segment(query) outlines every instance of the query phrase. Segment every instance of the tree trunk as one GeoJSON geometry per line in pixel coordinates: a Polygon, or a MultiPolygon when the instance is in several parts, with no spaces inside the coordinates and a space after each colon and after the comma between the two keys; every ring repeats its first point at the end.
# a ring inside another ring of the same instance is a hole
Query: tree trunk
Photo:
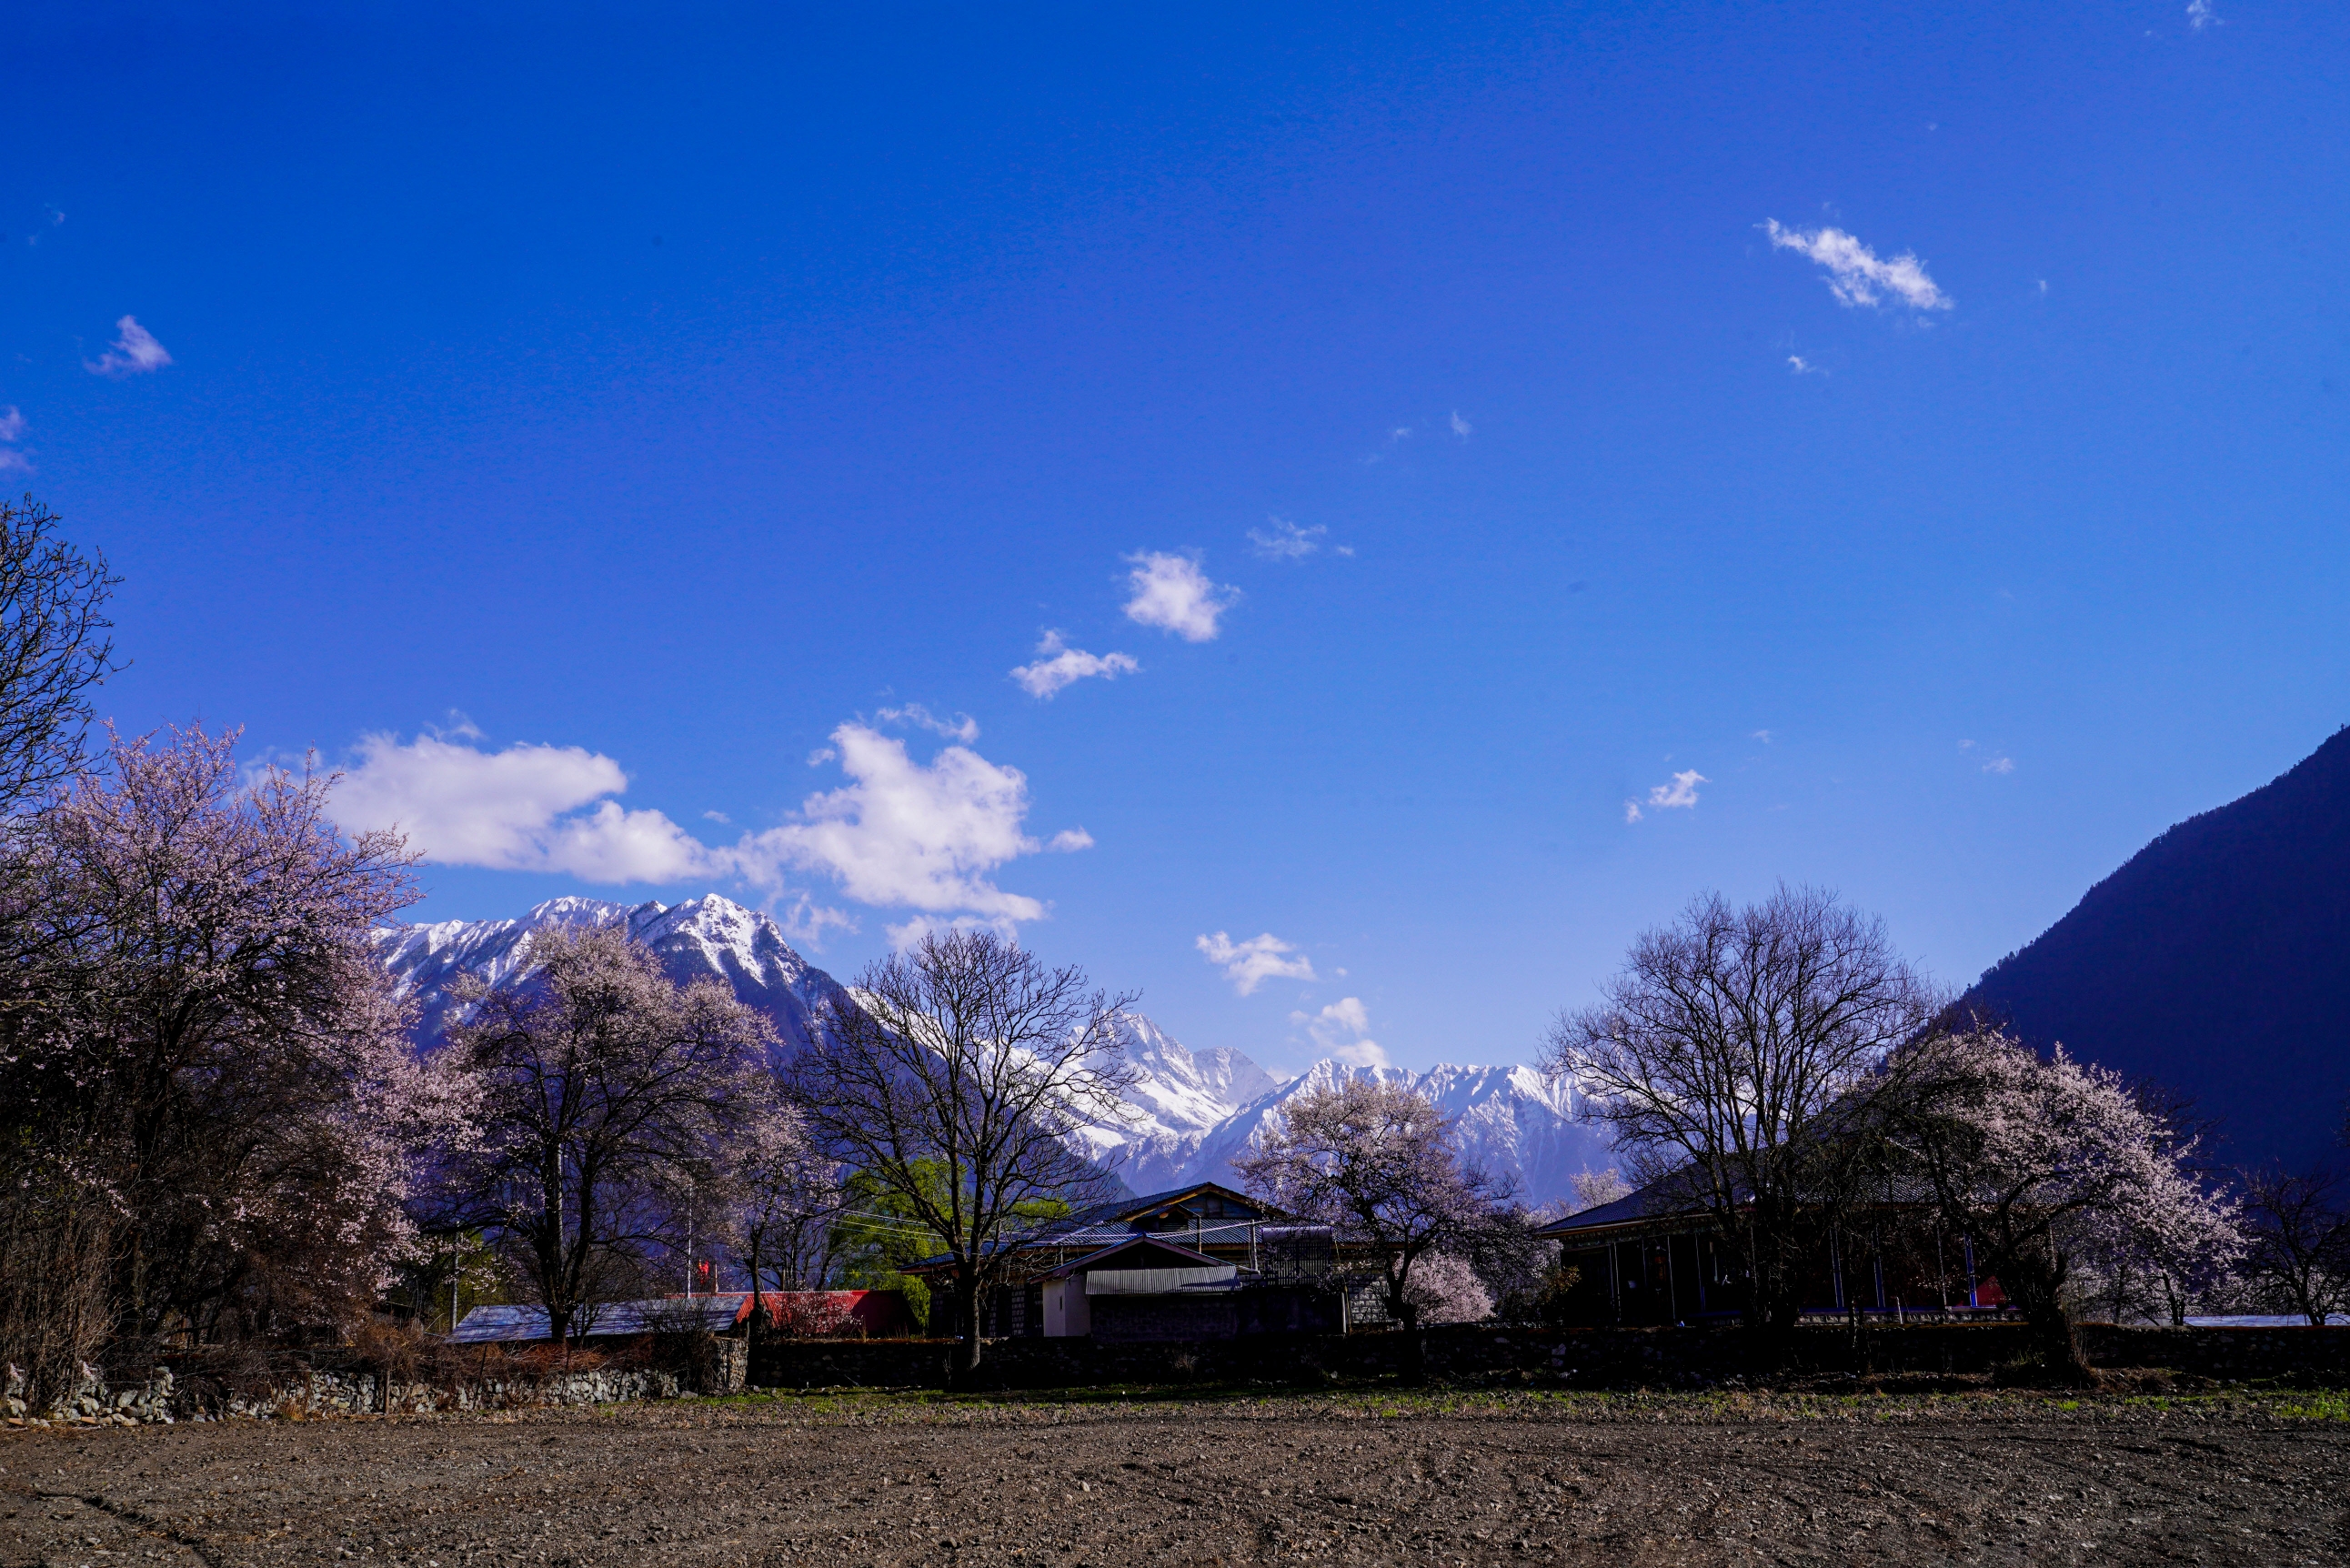
{"type": "Polygon", "coordinates": [[[974,1386],[983,1350],[980,1310],[980,1290],[977,1279],[959,1272],[954,1285],[954,1306],[956,1314],[958,1336],[951,1363],[950,1387],[960,1389],[974,1386]]]}
{"type": "Polygon", "coordinates": [[[2081,1350],[2074,1324],[2063,1303],[2063,1282],[2054,1263],[2034,1246],[2027,1244],[2009,1259],[2007,1267],[1994,1272],[2003,1281],[2013,1280],[2011,1295],[2024,1313],[2030,1347],[2028,1355],[2050,1381],[2069,1384],[2092,1384],[2096,1377],[2081,1350]]]}

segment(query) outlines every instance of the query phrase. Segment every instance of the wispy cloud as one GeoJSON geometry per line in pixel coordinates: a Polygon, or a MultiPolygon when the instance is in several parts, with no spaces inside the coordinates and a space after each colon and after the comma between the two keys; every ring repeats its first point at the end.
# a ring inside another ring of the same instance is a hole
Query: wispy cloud
{"type": "Polygon", "coordinates": [[[1826,270],[1832,294],[1847,306],[1879,306],[1887,292],[1917,309],[1950,309],[1954,302],[1932,281],[1915,254],[1906,252],[1888,260],[1882,259],[1855,236],[1833,226],[1807,232],[1787,229],[1773,219],[1762,224],[1774,248],[1791,250],[1809,257],[1826,270]]]}
{"type": "Polygon", "coordinates": [[[1989,759],[1981,764],[1981,772],[2002,775],[2012,774],[2014,770],[2015,765],[2012,759],[2005,755],[2000,755],[1989,759]]]}
{"type": "Polygon", "coordinates": [[[1793,373],[1798,376],[1816,374],[1823,375],[1828,374],[1823,368],[1815,366],[1798,355],[1791,355],[1786,358],[1793,373]]]}
{"type": "Polygon", "coordinates": [[[1126,557],[1133,568],[1129,576],[1130,597],[1123,608],[1127,617],[1139,624],[1162,628],[1195,643],[1211,640],[1220,634],[1219,617],[1237,600],[1238,590],[1214,584],[1204,575],[1197,560],[1186,556],[1158,552],[1148,552],[1126,557]]]}
{"type": "Polygon", "coordinates": [[[626,792],[629,781],[617,761],[582,748],[519,743],[495,753],[429,733],[406,743],[388,733],[363,737],[357,764],[338,783],[331,800],[334,818],[348,830],[398,827],[415,849],[435,863],[512,870],[566,873],[597,883],[670,883],[723,870],[723,857],[694,840],[658,810],[629,811],[609,797],[626,792]]]}
{"type": "Polygon", "coordinates": [[[1212,964],[1221,969],[1241,996],[1252,994],[1266,979],[1285,978],[1310,981],[1316,979],[1309,959],[1293,945],[1267,933],[1235,943],[1224,930],[1197,937],[1194,947],[1212,964]]]}
{"type": "Polygon", "coordinates": [[[1268,519],[1272,531],[1250,530],[1248,535],[1256,555],[1265,559],[1294,561],[1303,559],[1318,552],[1328,532],[1327,526],[1323,524],[1305,527],[1277,515],[1268,519]]]}
{"type": "Polygon", "coordinates": [[[1386,1051],[1367,1035],[1368,1024],[1367,1012],[1359,998],[1350,996],[1327,1005],[1313,1015],[1301,1011],[1291,1013],[1291,1023],[1303,1026],[1324,1054],[1355,1066],[1381,1067],[1392,1065],[1386,1051]]]}
{"type": "Polygon", "coordinates": [[[877,711],[876,717],[885,722],[910,724],[966,744],[975,741],[981,732],[975,719],[959,712],[951,721],[934,716],[922,703],[910,703],[899,708],[883,708],[877,711]]]}
{"type": "Polygon", "coordinates": [[[120,377],[153,372],[172,363],[172,358],[159,341],[131,316],[127,315],[117,320],[118,337],[106,353],[94,361],[85,361],[85,368],[94,374],[120,377]]]}
{"type": "Polygon", "coordinates": [[[1645,801],[1628,800],[1625,803],[1624,821],[1628,825],[1643,820],[1644,805],[1648,809],[1693,809],[1699,802],[1696,785],[1711,782],[1702,774],[1692,769],[1673,774],[1667,784],[1652,786],[1645,801]]]}
{"type": "Polygon", "coordinates": [[[2191,29],[2198,31],[2220,23],[2210,0],[2190,0],[2185,10],[2191,29]]]}
{"type": "Polygon", "coordinates": [[[15,449],[15,444],[20,441],[26,428],[26,423],[17,408],[11,406],[0,410],[0,472],[14,469],[29,469],[30,462],[24,453],[15,449]]]}
{"type": "Polygon", "coordinates": [[[1473,427],[1455,410],[1450,416],[1450,427],[1456,437],[1465,440],[1472,433],[1473,427]]]}
{"type": "Polygon", "coordinates": [[[1140,670],[1137,659],[1118,651],[1098,656],[1066,646],[1060,632],[1048,629],[1036,648],[1037,660],[1014,669],[1010,674],[1032,696],[1047,699],[1076,681],[1093,677],[1110,679],[1140,670]]]}
{"type": "Polygon", "coordinates": [[[835,928],[852,933],[858,929],[857,920],[844,911],[817,904],[806,894],[799,894],[789,906],[774,912],[780,927],[789,940],[803,946],[821,950],[827,929],[835,928]]]}

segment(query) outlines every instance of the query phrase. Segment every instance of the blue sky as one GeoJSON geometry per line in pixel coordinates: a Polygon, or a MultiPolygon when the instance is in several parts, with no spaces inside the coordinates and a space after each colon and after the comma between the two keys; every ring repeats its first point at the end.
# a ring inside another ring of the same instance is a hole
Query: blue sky
{"type": "Polygon", "coordinates": [[[2025,942],[2164,826],[2265,783],[2350,718],[2344,485],[2350,431],[2349,14],[2337,5],[2120,0],[2101,5],[1056,8],[374,8],[25,6],[14,15],[0,234],[0,483],[37,493],[121,569],[120,722],[243,724],[248,752],[349,766],[344,809],[417,828],[432,919],[508,915],[558,891],[671,900],[713,888],[791,918],[821,964],[847,974],[919,919],[993,919],[1144,1002],[1180,1038],[1294,1068],[1330,1047],[1406,1064],[1525,1060],[1555,1008],[1586,1001],[1633,935],[1705,888],[1752,897],[1783,877],[1836,887],[1952,983],[2025,942]]]}

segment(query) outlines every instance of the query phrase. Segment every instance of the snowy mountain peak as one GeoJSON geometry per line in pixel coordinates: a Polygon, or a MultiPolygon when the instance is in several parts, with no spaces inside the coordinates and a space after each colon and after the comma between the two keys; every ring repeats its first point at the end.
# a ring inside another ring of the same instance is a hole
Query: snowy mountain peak
{"type": "Polygon", "coordinates": [[[452,1021],[451,990],[462,976],[474,975],[494,987],[526,983],[533,969],[530,954],[534,933],[552,926],[618,927],[655,953],[672,978],[683,982],[708,976],[727,981],[739,999],[767,1014],[787,1049],[805,1044],[822,1002],[837,989],[829,976],[813,967],[791,947],[772,918],[714,893],[671,907],[650,899],[636,906],[577,897],[549,898],[515,919],[441,922],[380,929],[373,934],[378,959],[394,977],[397,990],[418,1003],[420,1042],[435,1043],[452,1021]]]}
{"type": "MultiPolygon", "coordinates": [[[[1574,1174],[1610,1164],[1602,1138],[1575,1120],[1571,1091],[1528,1067],[1440,1065],[1420,1074],[1321,1060],[1293,1079],[1270,1072],[1230,1046],[1192,1052],[1143,1014],[1127,1011],[1116,1020],[1116,1049],[1138,1073],[1124,1126],[1094,1129],[1084,1139],[1087,1151],[1140,1193],[1201,1180],[1236,1181],[1229,1164],[1294,1096],[1353,1078],[1418,1087],[1457,1120],[1464,1155],[1510,1180],[1530,1206],[1568,1195],[1574,1174]]],[[[373,935],[379,959],[419,1009],[419,1044],[435,1044],[453,1020],[452,987],[468,974],[498,987],[530,983],[532,936],[551,926],[618,927],[655,953],[674,980],[719,979],[773,1022],[786,1054],[806,1044],[839,985],[792,948],[772,918],[713,893],[671,907],[653,900],[633,905],[575,897],[550,898],[515,919],[442,922],[381,929],[373,935]]]]}

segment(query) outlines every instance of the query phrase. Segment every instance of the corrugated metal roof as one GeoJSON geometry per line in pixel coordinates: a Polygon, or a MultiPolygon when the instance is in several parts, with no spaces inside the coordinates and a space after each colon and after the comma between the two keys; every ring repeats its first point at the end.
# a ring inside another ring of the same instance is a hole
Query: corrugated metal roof
{"type": "MultiPolygon", "coordinates": [[[[748,1293],[723,1293],[718,1294],[598,1303],[582,1309],[573,1321],[574,1337],[703,1331],[720,1333],[733,1327],[744,1316],[748,1293]]],[[[550,1338],[546,1309],[530,1305],[495,1305],[473,1308],[448,1339],[451,1344],[525,1343],[550,1338]]]]}
{"type": "Polygon", "coordinates": [[[1169,1295],[1190,1287],[1221,1285],[1237,1279],[1237,1266],[1222,1264],[1178,1268],[1092,1270],[1085,1274],[1085,1293],[1088,1297],[1098,1295],[1169,1295]]]}

